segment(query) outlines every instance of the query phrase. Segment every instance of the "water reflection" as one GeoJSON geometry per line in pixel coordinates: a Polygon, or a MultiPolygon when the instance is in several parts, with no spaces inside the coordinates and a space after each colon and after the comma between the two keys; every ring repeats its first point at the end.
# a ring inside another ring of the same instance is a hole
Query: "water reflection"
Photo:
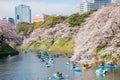
{"type": "Polygon", "coordinates": [[[22,55],[11,57],[4,59],[0,59],[0,80],[54,80],[50,77],[57,71],[62,72],[64,77],[66,78],[63,80],[120,80],[120,75],[119,77],[120,73],[119,72],[117,73],[111,73],[107,75],[96,75],[93,71],[93,69],[90,69],[81,73],[77,72],[73,72],[71,71],[71,67],[65,65],[65,63],[69,61],[70,60],[66,57],[67,58],[57,58],[53,61],[55,61],[55,64],[49,68],[45,67],[45,63],[41,62],[39,58],[34,54],[24,54],[22,55]]]}

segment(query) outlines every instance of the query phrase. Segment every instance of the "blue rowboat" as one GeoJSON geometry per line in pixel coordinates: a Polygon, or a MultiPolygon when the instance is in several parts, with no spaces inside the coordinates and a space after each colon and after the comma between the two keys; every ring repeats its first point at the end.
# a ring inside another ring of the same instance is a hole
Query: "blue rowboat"
{"type": "Polygon", "coordinates": [[[82,69],[80,68],[73,68],[72,71],[75,72],[82,72],[82,69]]]}
{"type": "Polygon", "coordinates": [[[63,77],[56,76],[55,73],[52,77],[54,78],[52,79],[59,80],[63,80],[65,78],[63,77]]]}
{"type": "Polygon", "coordinates": [[[66,65],[69,66],[73,66],[73,64],[72,63],[68,63],[67,61],[66,65]]]}
{"type": "Polygon", "coordinates": [[[120,68],[120,66],[115,65],[111,66],[113,65],[105,65],[102,67],[107,68],[120,68]]]}

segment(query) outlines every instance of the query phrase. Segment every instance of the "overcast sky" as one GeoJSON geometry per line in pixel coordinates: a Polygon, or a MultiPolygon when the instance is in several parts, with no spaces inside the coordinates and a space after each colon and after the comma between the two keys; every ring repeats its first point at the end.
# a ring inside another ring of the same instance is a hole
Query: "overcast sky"
{"type": "Polygon", "coordinates": [[[77,11],[77,6],[84,0],[0,0],[0,18],[7,17],[13,17],[14,19],[15,11],[15,6],[18,6],[19,4],[23,4],[27,5],[31,7],[32,15],[32,16],[43,13],[46,14],[52,15],[54,14],[58,15],[60,14],[64,15],[68,15],[73,13],[77,11]]]}

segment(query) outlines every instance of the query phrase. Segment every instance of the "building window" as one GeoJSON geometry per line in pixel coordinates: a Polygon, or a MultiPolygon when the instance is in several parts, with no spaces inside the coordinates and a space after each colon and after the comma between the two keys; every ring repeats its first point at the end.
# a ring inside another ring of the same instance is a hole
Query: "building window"
{"type": "Polygon", "coordinates": [[[17,15],[17,19],[19,20],[19,15],[17,15]]]}

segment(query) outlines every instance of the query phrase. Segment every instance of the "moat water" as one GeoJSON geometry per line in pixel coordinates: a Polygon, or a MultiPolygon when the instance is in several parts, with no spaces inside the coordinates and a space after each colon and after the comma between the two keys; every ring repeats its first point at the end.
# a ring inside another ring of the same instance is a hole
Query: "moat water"
{"type": "Polygon", "coordinates": [[[111,72],[107,75],[103,76],[97,75],[94,73],[93,69],[90,69],[86,71],[82,72],[73,72],[71,71],[71,67],[65,65],[66,63],[66,61],[67,63],[69,59],[68,57],[62,58],[63,57],[59,58],[55,58],[54,60],[55,64],[50,67],[49,68],[45,67],[45,63],[40,60],[35,54],[25,54],[21,53],[21,55],[10,57],[2,59],[0,59],[0,80],[55,80],[52,77],[53,74],[58,71],[63,73],[64,79],[65,80],[120,80],[120,72],[113,73],[111,72]]]}

